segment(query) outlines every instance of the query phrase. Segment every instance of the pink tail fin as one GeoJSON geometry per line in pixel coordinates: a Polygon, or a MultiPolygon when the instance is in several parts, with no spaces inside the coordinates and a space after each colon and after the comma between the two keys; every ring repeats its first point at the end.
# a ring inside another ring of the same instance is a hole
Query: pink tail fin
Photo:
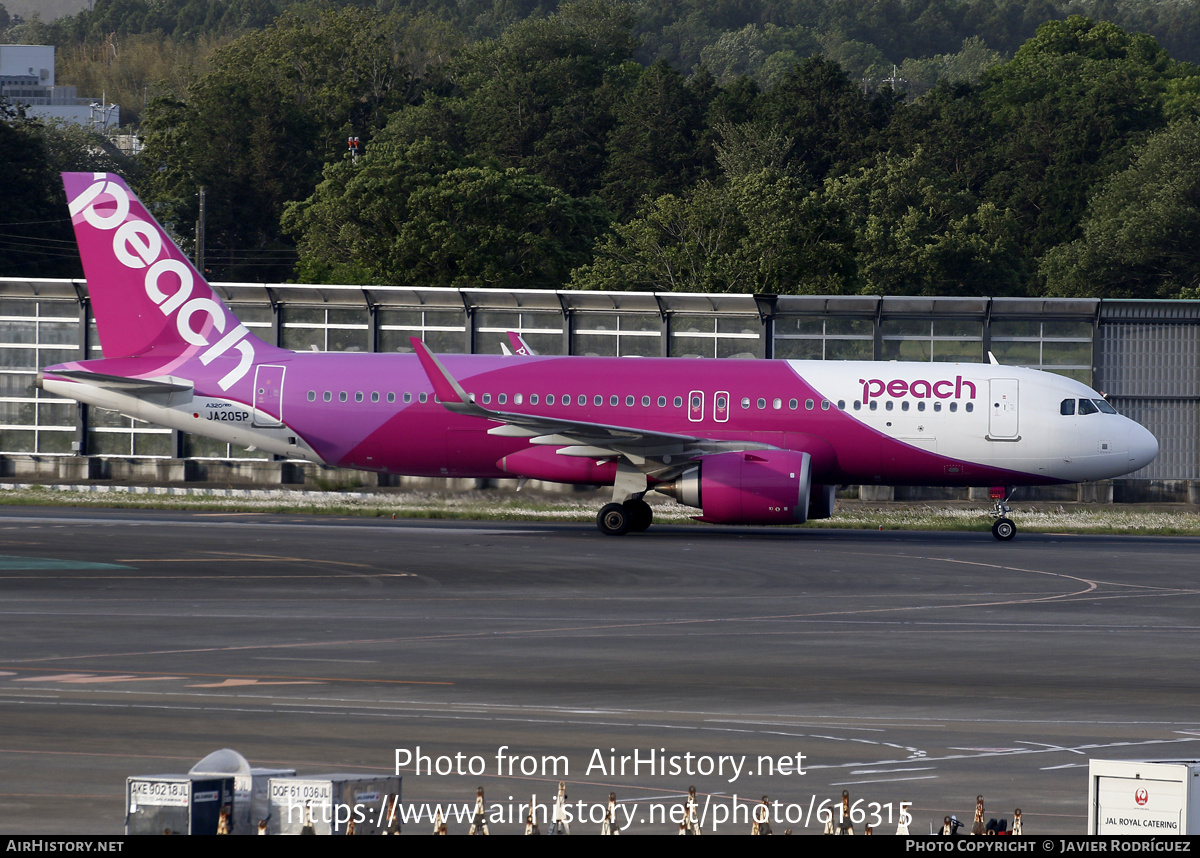
{"type": "Polygon", "coordinates": [[[225,391],[247,374],[257,359],[273,348],[258,340],[239,322],[119,176],[114,174],[66,173],[63,179],[104,357],[144,357],[161,365],[164,373],[195,359],[203,366],[220,372],[217,383],[225,391]]]}

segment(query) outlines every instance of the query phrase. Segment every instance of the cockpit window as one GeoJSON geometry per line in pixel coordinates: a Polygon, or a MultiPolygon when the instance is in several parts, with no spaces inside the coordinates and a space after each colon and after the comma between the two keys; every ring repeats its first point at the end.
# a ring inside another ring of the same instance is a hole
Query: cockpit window
{"type": "Polygon", "coordinates": [[[1079,399],[1078,402],[1080,415],[1088,415],[1098,413],[1099,410],[1091,400],[1085,399],[1079,399]]]}
{"type": "Polygon", "coordinates": [[[1117,414],[1116,410],[1106,401],[1102,399],[1092,400],[1101,412],[1109,414],[1117,414]]]}
{"type": "Polygon", "coordinates": [[[1060,405],[1060,414],[1066,416],[1075,415],[1075,399],[1064,399],[1060,405]]]}

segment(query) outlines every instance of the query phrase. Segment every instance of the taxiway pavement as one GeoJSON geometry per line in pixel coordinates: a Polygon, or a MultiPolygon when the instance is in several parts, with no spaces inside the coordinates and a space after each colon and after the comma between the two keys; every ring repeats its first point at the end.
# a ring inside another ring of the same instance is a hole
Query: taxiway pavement
{"type": "MultiPolygon", "coordinates": [[[[281,515],[7,508],[0,515],[0,827],[4,833],[120,833],[127,775],[184,771],[214,748],[233,747],[255,764],[318,772],[392,773],[398,750],[425,755],[432,767],[482,765],[478,774],[403,771],[405,804],[470,803],[482,785],[489,804],[549,799],[562,779],[572,802],[603,803],[612,790],[634,818],[627,833],[674,833],[674,826],[649,820],[653,805],[674,806],[693,783],[707,816],[705,834],[733,802],[780,801],[777,831],[820,832],[814,809],[848,791],[881,833],[893,833],[900,802],[911,802],[914,834],[951,812],[968,820],[981,793],[990,819],[1023,808],[1026,833],[1084,833],[1088,758],[1192,759],[1200,755],[1198,539],[1025,534],[1004,545],[987,533],[931,533],[656,526],[645,534],[608,539],[586,524],[402,521],[281,515]]],[[[742,834],[750,826],[725,822],[717,831],[742,834]]],[[[520,825],[492,824],[492,833],[517,832],[520,825]]]]}

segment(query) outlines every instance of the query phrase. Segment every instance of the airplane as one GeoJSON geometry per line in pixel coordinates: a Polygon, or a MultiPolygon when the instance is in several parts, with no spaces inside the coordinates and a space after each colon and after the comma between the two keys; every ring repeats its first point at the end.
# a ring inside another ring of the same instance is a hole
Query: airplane
{"type": "Polygon", "coordinates": [[[597,357],[537,355],[512,336],[520,356],[435,355],[416,337],[411,354],[293,352],[267,344],[238,321],[118,175],[68,172],[64,183],[104,358],[48,366],[37,375],[42,390],[156,424],[291,458],[339,467],[413,476],[531,479],[612,487],[612,499],[597,514],[598,530],[612,536],[647,530],[654,518],[644,495],[653,490],[699,510],[700,521],[730,524],[798,524],[832,516],[838,484],[995,486],[994,537],[1005,542],[1017,533],[1004,499],[1011,488],[1107,479],[1140,469],[1155,459],[1159,446],[1151,432],[1115,411],[1100,393],[1077,381],[1045,372],[998,364],[597,357]]]}

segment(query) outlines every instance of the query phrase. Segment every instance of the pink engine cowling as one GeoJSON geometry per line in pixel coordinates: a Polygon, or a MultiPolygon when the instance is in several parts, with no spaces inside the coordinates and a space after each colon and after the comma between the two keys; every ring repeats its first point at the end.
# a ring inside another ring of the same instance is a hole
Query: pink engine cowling
{"type": "MultiPolygon", "coordinates": [[[[712,523],[739,524],[775,524],[802,523],[809,519],[811,492],[811,456],[807,453],[783,450],[764,450],[749,452],[734,452],[705,457],[699,464],[688,469],[675,481],[657,486],[656,490],[675,498],[678,502],[701,509],[699,520],[712,523]]],[[[819,490],[817,517],[826,517],[832,510],[832,487],[821,486],[819,490]]]]}

